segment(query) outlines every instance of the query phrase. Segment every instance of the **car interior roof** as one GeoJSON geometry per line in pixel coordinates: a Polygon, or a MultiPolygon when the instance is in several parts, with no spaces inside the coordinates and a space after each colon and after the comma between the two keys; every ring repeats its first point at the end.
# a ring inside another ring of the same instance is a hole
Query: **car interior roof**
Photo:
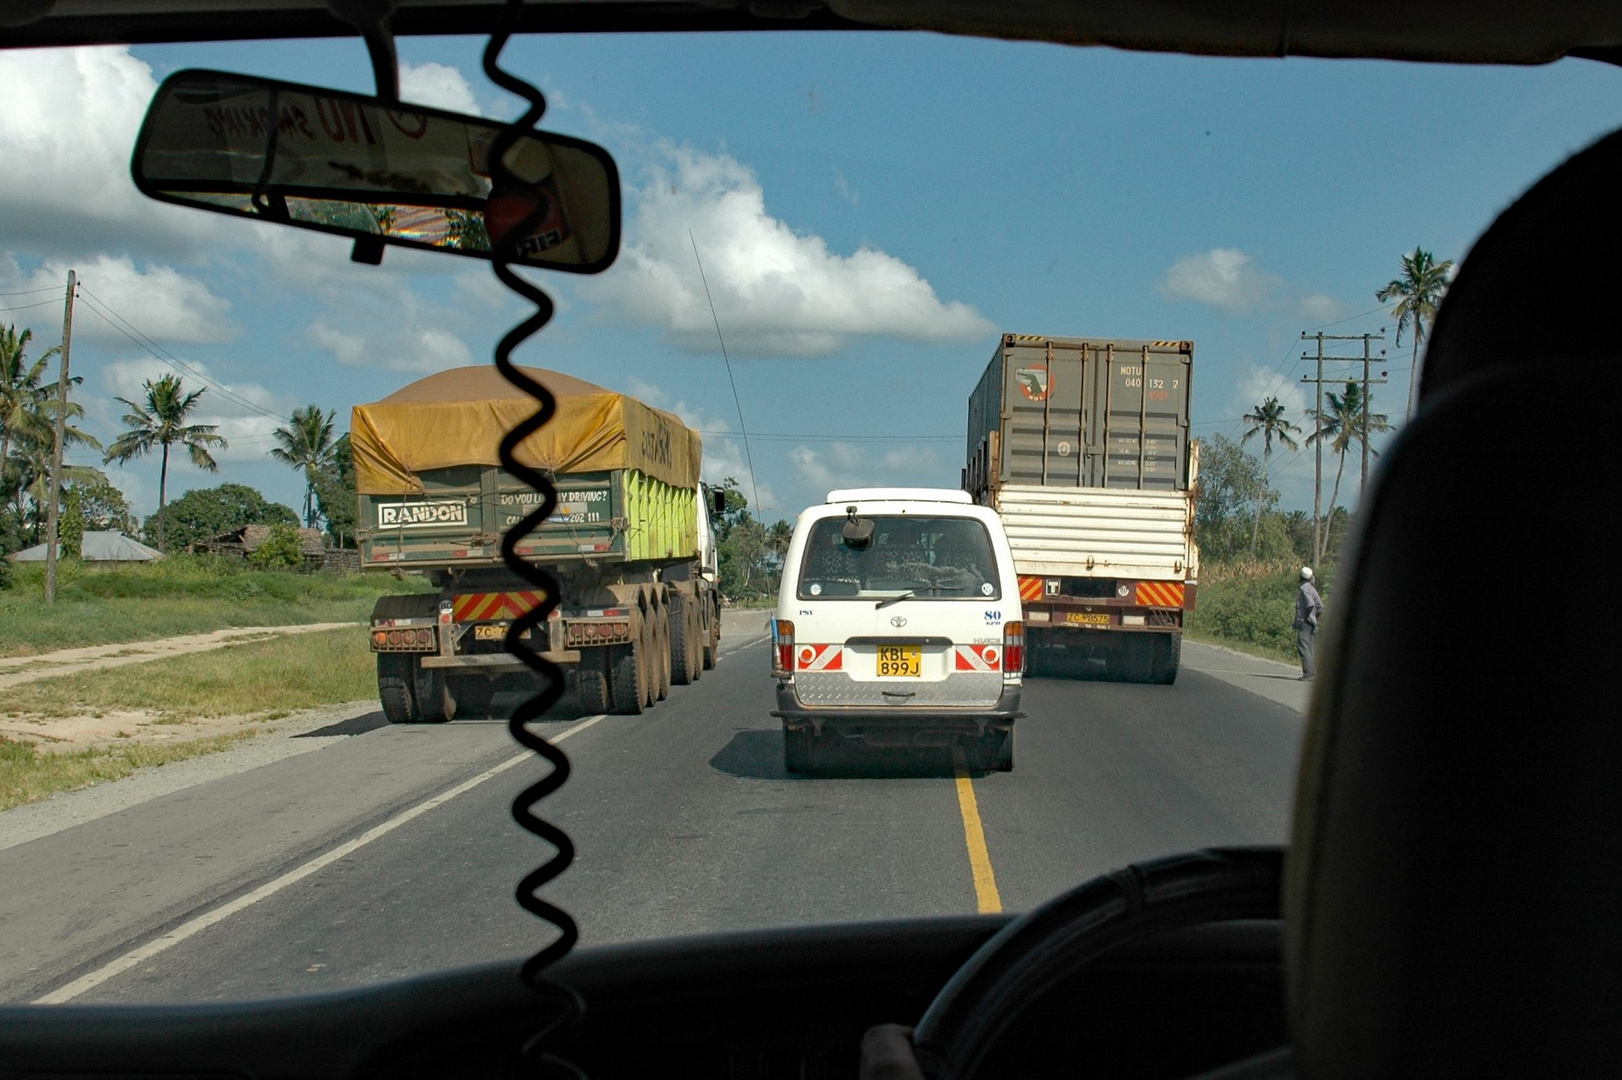
{"type": "MultiPolygon", "coordinates": [[[[1622,60],[1622,6],[1611,0],[1567,0],[1533,5],[1510,0],[1438,0],[1425,4],[1397,4],[1387,0],[1242,0],[1218,5],[1142,0],[821,0],[530,0],[518,28],[521,33],[902,29],[1199,54],[1268,57],[1292,55],[1469,63],[1536,64],[1574,55],[1615,62],[1622,60]]],[[[0,0],[0,47],[349,36],[355,32],[320,0],[0,0]]],[[[391,22],[400,35],[487,33],[503,24],[507,5],[489,0],[398,0],[391,22]]]]}

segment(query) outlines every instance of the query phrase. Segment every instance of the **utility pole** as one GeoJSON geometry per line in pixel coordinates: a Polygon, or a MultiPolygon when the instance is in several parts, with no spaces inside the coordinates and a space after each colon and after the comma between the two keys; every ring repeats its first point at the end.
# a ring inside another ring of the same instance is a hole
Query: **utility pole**
{"type": "Polygon", "coordinates": [[[1321,418],[1324,380],[1323,365],[1325,360],[1346,360],[1352,358],[1324,356],[1324,341],[1362,341],[1364,350],[1362,430],[1360,440],[1363,456],[1362,471],[1360,475],[1360,500],[1366,482],[1368,455],[1369,385],[1386,382],[1386,378],[1371,379],[1369,368],[1371,362],[1370,345],[1372,341],[1384,341],[1384,330],[1377,334],[1339,335],[1301,333],[1302,340],[1316,340],[1316,353],[1303,353],[1301,359],[1316,362],[1316,376],[1303,376],[1301,382],[1316,384],[1316,406],[1314,411],[1315,481],[1314,514],[1314,558],[1321,563],[1326,550],[1328,530],[1321,513],[1322,459],[1321,418]]]}
{"type": "MultiPolygon", "coordinates": [[[[1385,371],[1379,380],[1370,380],[1370,340],[1385,341],[1383,328],[1379,335],[1363,335],[1363,395],[1360,440],[1361,460],[1359,479],[1359,502],[1364,497],[1369,467],[1369,457],[1370,411],[1371,407],[1370,390],[1371,381],[1386,382],[1385,371]]],[[[1380,354],[1383,362],[1386,350],[1382,348],[1380,354]]]]}
{"type": "Polygon", "coordinates": [[[55,423],[47,516],[45,597],[47,604],[54,604],[59,553],[59,508],[61,489],[61,476],[69,378],[69,363],[71,342],[73,307],[76,289],[76,273],[72,269],[68,270],[60,361],[58,405],[55,423]]]}

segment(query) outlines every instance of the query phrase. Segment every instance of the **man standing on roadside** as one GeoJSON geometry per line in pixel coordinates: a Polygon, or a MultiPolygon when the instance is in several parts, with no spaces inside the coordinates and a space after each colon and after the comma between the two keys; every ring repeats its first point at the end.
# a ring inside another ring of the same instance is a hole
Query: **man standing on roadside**
{"type": "Polygon", "coordinates": [[[1313,582],[1314,574],[1310,567],[1303,566],[1299,571],[1300,585],[1297,593],[1293,626],[1297,636],[1297,649],[1302,668],[1301,681],[1311,681],[1315,673],[1314,652],[1316,631],[1323,611],[1322,599],[1313,582]]]}

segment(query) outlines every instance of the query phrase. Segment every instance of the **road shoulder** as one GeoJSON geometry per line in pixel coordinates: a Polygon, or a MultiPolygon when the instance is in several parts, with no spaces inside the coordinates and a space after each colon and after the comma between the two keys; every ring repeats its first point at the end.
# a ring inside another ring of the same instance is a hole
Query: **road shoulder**
{"type": "Polygon", "coordinates": [[[1310,702],[1311,683],[1299,681],[1300,671],[1297,667],[1217,645],[1194,642],[1185,638],[1182,647],[1181,665],[1186,670],[1199,672],[1292,709],[1304,715],[1310,702]]]}

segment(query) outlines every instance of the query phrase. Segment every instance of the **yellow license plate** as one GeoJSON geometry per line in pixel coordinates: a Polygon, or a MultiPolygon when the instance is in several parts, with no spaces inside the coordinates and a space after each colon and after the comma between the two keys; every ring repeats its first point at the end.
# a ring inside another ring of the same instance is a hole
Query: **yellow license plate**
{"type": "Polygon", "coordinates": [[[476,641],[504,640],[508,629],[507,625],[476,625],[474,629],[474,637],[476,641]]]}
{"type": "Polygon", "coordinates": [[[1082,612],[1066,612],[1065,617],[1066,623],[1078,625],[1109,625],[1110,619],[1108,613],[1082,612]]]}
{"type": "Polygon", "coordinates": [[[882,646],[878,648],[876,674],[882,677],[921,677],[922,645],[912,645],[882,646]]]}

